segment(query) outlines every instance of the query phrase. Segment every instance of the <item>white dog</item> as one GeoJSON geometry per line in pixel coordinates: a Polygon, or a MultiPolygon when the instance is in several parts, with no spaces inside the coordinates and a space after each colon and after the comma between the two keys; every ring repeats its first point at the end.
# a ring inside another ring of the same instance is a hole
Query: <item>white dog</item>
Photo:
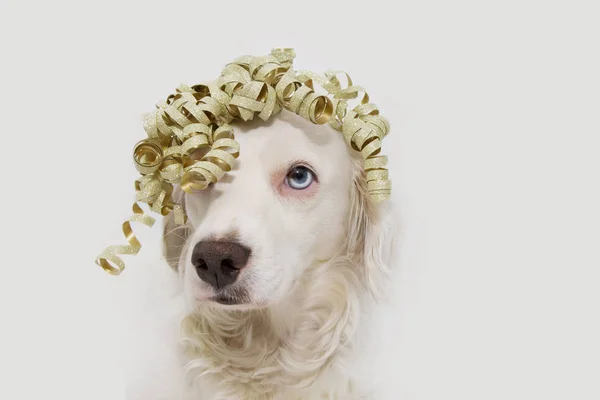
{"type": "Polygon", "coordinates": [[[363,386],[359,362],[366,349],[371,304],[380,293],[395,250],[396,224],[391,216],[389,202],[374,204],[367,195],[361,155],[347,147],[341,134],[326,126],[314,125],[295,115],[285,112],[269,123],[234,126],[241,150],[236,168],[209,189],[193,195],[177,193],[189,217],[187,226],[177,227],[169,216],[165,219],[164,252],[170,267],[161,267],[161,292],[166,292],[167,282],[171,282],[170,300],[156,290],[152,292],[153,302],[147,306],[147,324],[142,333],[136,336],[138,352],[133,355],[135,361],[128,396],[130,400],[235,400],[371,399],[367,385],[363,386]]]}

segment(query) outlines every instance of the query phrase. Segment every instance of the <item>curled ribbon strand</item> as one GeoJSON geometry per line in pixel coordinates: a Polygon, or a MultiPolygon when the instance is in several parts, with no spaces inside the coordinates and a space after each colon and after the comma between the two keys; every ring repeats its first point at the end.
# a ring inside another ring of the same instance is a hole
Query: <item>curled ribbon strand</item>
{"type": "Polygon", "coordinates": [[[116,275],[121,273],[125,265],[119,255],[137,254],[142,247],[132,230],[131,222],[138,222],[151,227],[155,220],[144,212],[138,203],[146,203],[152,211],[165,216],[173,212],[176,223],[183,224],[187,221],[183,208],[172,200],[173,185],[178,184],[187,194],[199,191],[218,181],[232,168],[241,150],[229,123],[236,119],[247,121],[257,118],[266,121],[284,109],[297,114],[316,124],[328,124],[342,134],[350,148],[362,154],[369,196],[376,202],[388,199],[391,194],[391,182],[388,177],[387,157],[381,154],[382,141],[389,131],[389,123],[383,118],[365,90],[354,83],[348,74],[342,71],[329,71],[322,75],[307,71],[293,71],[293,61],[296,55],[292,48],[274,49],[266,56],[242,56],[226,66],[214,83],[193,86],[181,85],[163,101],[156,104],[156,111],[146,116],[143,123],[147,138],[135,145],[133,153],[134,165],[142,177],[135,182],[136,202],[133,206],[133,216],[123,223],[122,229],[128,244],[108,246],[97,258],[96,263],[109,273],[116,275]]]}
{"type": "Polygon", "coordinates": [[[122,230],[128,243],[127,245],[112,245],[106,248],[97,258],[96,263],[100,266],[107,272],[113,275],[119,275],[125,267],[123,260],[117,255],[134,255],[138,253],[141,248],[141,245],[134,233],[131,226],[131,222],[139,222],[149,227],[153,226],[155,219],[144,213],[144,212],[136,202],[133,206],[134,214],[126,221],[122,224],[122,230]]]}

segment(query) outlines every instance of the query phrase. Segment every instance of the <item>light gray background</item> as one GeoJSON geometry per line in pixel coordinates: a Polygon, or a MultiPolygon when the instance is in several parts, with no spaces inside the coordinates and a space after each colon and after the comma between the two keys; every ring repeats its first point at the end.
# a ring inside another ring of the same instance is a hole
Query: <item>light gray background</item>
{"type": "MultiPolygon", "coordinates": [[[[552,399],[600,399],[600,156],[600,110],[599,13],[597,1],[302,1],[185,2],[171,1],[4,1],[0,2],[0,129],[3,159],[0,300],[0,399],[122,399],[124,380],[122,369],[124,324],[118,278],[106,275],[92,262],[105,245],[121,242],[120,223],[129,215],[136,175],[130,158],[132,145],[144,135],[139,117],[180,83],[194,84],[216,77],[223,65],[240,54],[265,54],[273,47],[296,47],[298,67],[314,71],[342,68],[367,89],[393,126],[383,148],[391,158],[395,200],[401,206],[404,230],[401,270],[396,286],[397,318],[389,321],[388,374],[393,380],[391,398],[411,400],[552,399]]],[[[156,255],[159,230],[136,229],[146,246],[140,258],[156,255]]],[[[130,257],[126,259],[129,269],[143,268],[142,262],[130,257]]]]}

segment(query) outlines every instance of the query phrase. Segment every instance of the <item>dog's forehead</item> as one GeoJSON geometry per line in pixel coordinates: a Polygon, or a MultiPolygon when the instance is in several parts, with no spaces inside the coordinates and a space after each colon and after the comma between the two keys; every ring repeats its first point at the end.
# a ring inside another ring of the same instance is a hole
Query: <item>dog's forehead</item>
{"type": "Polygon", "coordinates": [[[267,124],[242,124],[235,127],[236,139],[240,145],[240,158],[241,162],[253,160],[263,163],[279,163],[288,161],[292,159],[307,159],[307,161],[332,161],[345,155],[345,144],[340,133],[325,125],[316,125],[298,116],[288,113],[282,113],[267,124]]]}

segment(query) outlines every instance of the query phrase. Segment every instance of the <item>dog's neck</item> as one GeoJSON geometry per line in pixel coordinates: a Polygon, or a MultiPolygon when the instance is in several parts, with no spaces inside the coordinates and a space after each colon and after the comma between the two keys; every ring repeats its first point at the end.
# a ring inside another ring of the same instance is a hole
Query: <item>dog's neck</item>
{"type": "Polygon", "coordinates": [[[235,399],[239,398],[250,399],[255,395],[268,400],[280,387],[305,388],[315,381],[334,364],[346,358],[341,356],[352,352],[350,345],[358,319],[360,303],[359,298],[359,280],[354,269],[356,265],[349,260],[339,258],[329,262],[311,266],[296,284],[294,289],[286,301],[266,309],[243,311],[227,311],[223,309],[206,308],[185,318],[182,332],[189,359],[187,371],[189,378],[212,376],[219,384],[225,398],[235,399]]]}

